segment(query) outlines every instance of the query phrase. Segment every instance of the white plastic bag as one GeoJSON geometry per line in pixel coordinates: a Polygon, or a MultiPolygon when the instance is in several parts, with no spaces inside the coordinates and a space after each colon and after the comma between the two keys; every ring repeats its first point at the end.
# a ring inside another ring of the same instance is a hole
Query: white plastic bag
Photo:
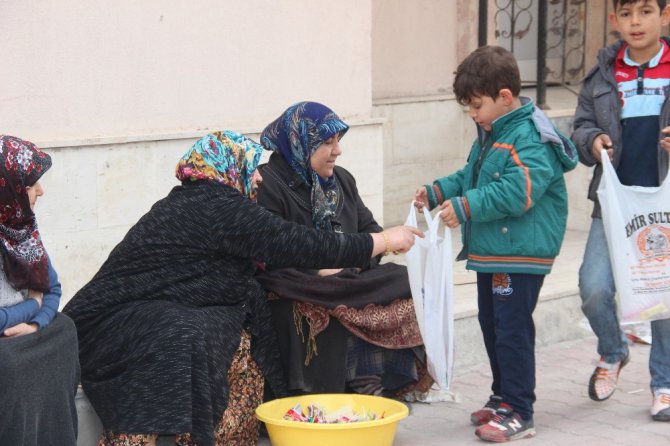
{"type": "Polygon", "coordinates": [[[605,151],[602,152],[603,173],[597,193],[602,208],[603,220],[616,287],[620,297],[622,317],[623,322],[645,321],[670,318],[670,182],[666,179],[660,187],[625,186],[620,184],[616,173],[605,151]]]}
{"type": "MultiPolygon", "coordinates": [[[[441,221],[438,217],[432,218],[428,210],[424,208],[424,213],[428,226],[425,238],[416,238],[415,244],[406,254],[407,269],[418,323],[426,351],[428,372],[440,388],[435,390],[449,390],[452,379],[453,365],[453,270],[451,240],[451,233],[446,226],[442,238],[437,234],[441,221]]],[[[405,225],[418,227],[415,207],[411,203],[409,214],[405,225]]],[[[454,399],[451,397],[445,398],[434,395],[432,401],[454,399]]]]}

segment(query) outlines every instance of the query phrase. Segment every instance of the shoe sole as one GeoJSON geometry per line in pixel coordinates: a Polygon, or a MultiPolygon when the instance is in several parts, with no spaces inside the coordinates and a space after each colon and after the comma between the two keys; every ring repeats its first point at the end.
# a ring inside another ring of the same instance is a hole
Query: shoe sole
{"type": "MultiPolygon", "coordinates": [[[[606,400],[610,398],[614,394],[616,390],[616,385],[610,394],[605,397],[599,397],[596,392],[595,387],[596,376],[594,372],[589,380],[588,393],[590,399],[597,402],[601,402],[606,400]]],[[[630,359],[630,354],[626,354],[628,355],[623,359],[621,364],[617,373],[617,385],[618,383],[618,377],[620,374],[622,369],[629,363],[630,359]]]]}
{"type": "Polygon", "coordinates": [[[523,439],[529,439],[535,437],[536,433],[535,428],[531,428],[516,434],[509,437],[491,438],[487,438],[480,436],[480,434],[477,430],[475,433],[479,438],[485,441],[500,443],[505,442],[523,439]]]}
{"type": "Polygon", "coordinates": [[[670,421],[670,414],[658,414],[656,415],[652,415],[652,419],[655,421],[660,421],[665,422],[670,421]]]}

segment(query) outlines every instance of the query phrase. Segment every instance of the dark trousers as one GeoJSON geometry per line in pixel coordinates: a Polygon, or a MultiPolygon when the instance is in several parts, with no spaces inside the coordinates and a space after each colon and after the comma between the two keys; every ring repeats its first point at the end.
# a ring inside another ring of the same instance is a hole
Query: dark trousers
{"type": "Polygon", "coordinates": [[[499,396],[525,419],[531,419],[533,414],[533,404],[535,400],[535,329],[532,314],[536,306],[540,290],[545,276],[531,274],[477,273],[478,299],[479,312],[478,317],[493,376],[492,393],[499,396]]]}

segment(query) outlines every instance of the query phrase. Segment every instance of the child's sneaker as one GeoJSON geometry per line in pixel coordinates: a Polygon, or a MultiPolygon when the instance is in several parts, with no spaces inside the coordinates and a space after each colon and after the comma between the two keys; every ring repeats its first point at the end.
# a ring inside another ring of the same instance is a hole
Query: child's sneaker
{"type": "Polygon", "coordinates": [[[625,358],[621,361],[614,363],[607,363],[601,358],[589,381],[588,393],[590,398],[594,401],[604,401],[612,396],[616,389],[618,378],[622,368],[629,362],[630,358],[628,352],[625,358]]]}
{"type": "Polygon", "coordinates": [[[651,410],[651,415],[653,420],[658,421],[670,421],[670,388],[665,388],[661,389],[658,389],[653,392],[653,404],[651,410]]]}
{"type": "Polygon", "coordinates": [[[510,406],[502,402],[500,407],[492,419],[488,423],[481,426],[476,429],[475,433],[480,439],[492,442],[503,442],[534,437],[536,433],[533,420],[523,420],[518,413],[514,412],[510,406]]]}
{"type": "Polygon", "coordinates": [[[493,417],[503,401],[502,397],[495,395],[491,395],[489,399],[482,409],[477,410],[471,414],[471,421],[474,425],[479,426],[488,423],[493,417]]]}

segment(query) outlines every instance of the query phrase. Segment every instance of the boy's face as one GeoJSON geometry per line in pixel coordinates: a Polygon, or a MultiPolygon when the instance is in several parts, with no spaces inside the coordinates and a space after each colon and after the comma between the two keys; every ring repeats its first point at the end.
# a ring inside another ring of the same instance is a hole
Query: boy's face
{"type": "Polygon", "coordinates": [[[495,99],[489,96],[472,97],[467,105],[468,105],[468,111],[470,116],[476,123],[487,131],[491,131],[493,121],[502,116],[510,111],[502,95],[500,95],[495,99]]]}
{"type": "Polygon", "coordinates": [[[643,63],[652,58],[659,50],[659,39],[662,33],[662,27],[667,25],[670,14],[670,5],[661,11],[656,0],[640,0],[635,2],[617,6],[615,12],[611,13],[609,17],[613,27],[619,32],[630,48],[631,56],[636,62],[643,63]]]}

